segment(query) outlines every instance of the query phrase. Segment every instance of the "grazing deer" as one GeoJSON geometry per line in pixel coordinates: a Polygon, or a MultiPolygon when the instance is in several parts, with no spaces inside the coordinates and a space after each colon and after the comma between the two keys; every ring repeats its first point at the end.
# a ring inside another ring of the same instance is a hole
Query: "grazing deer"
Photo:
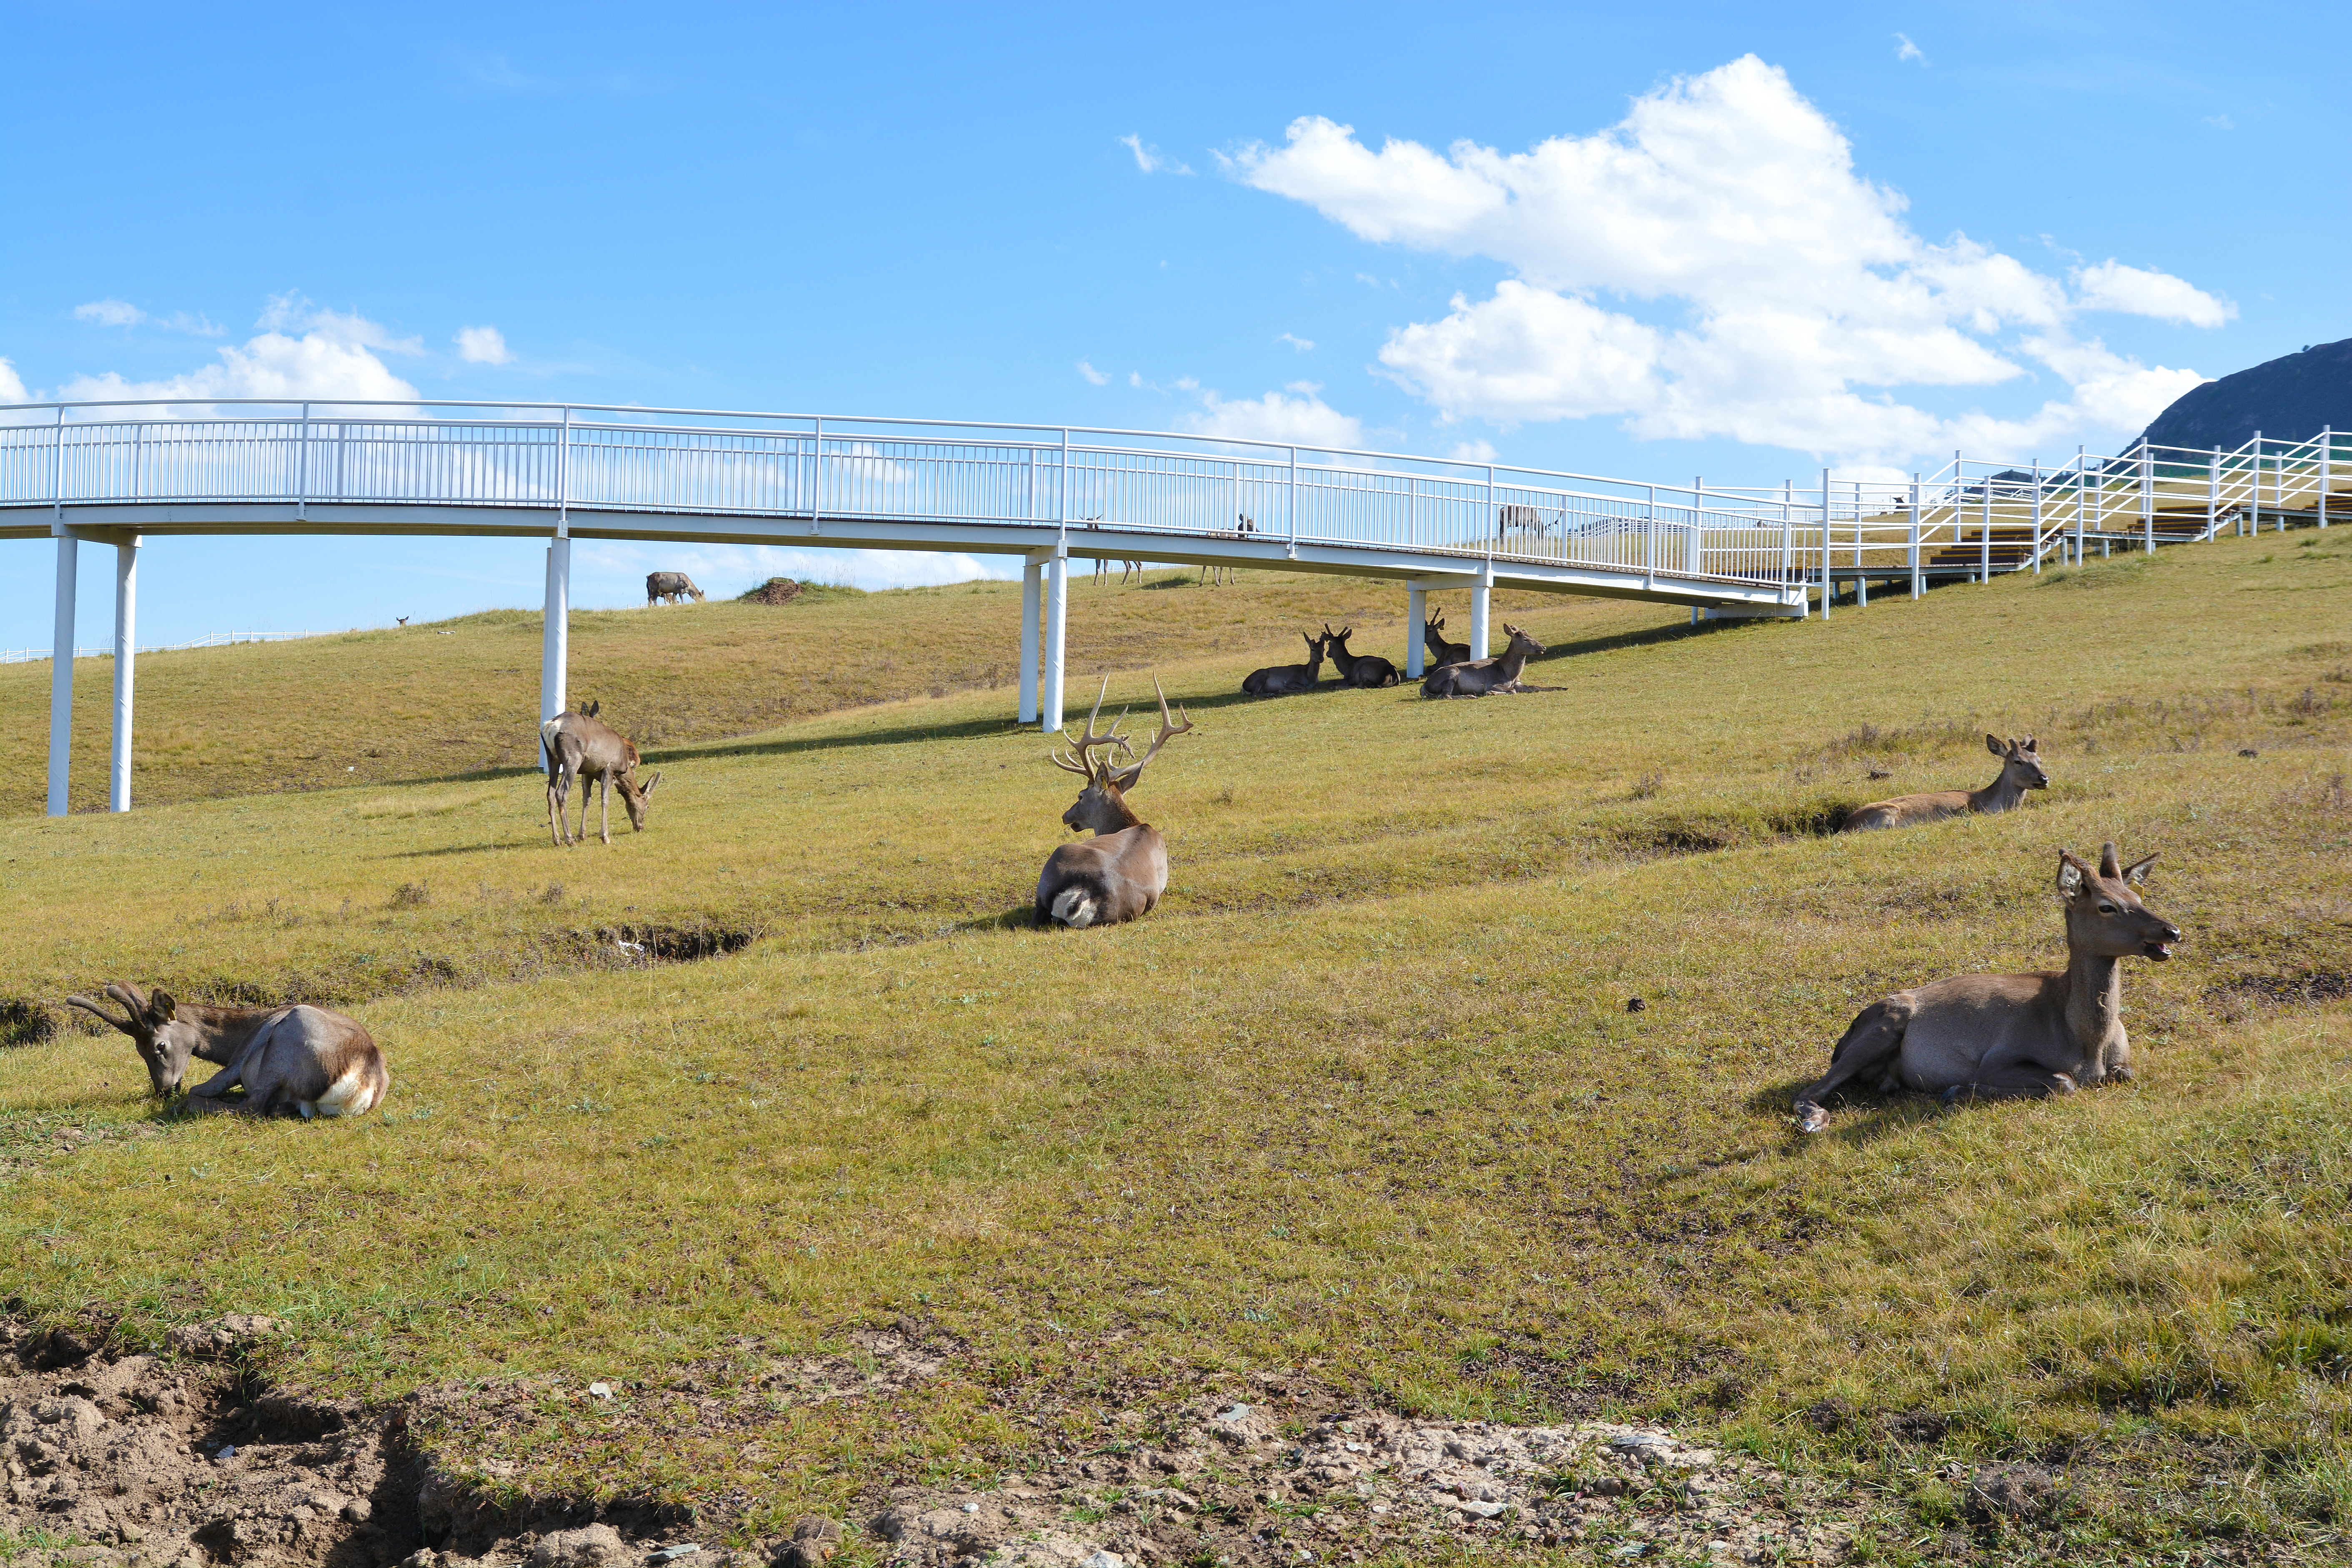
{"type": "Polygon", "coordinates": [[[2108,842],[2096,869],[2063,849],[2055,883],[2064,903],[2069,963],[2064,971],[2008,975],[1965,975],[1893,994],[1862,1010],[1836,1046],[1827,1077],[1798,1094],[1795,1109],[1801,1131],[1818,1133],[1827,1125],[1827,1098],[1850,1083],[1864,1083],[1883,1094],[1900,1089],[1942,1094],[1947,1103],[1968,1098],[2011,1099],[2060,1094],[2131,1077],[2127,1037],[2120,1017],[2120,959],[2137,955],[2165,963],[2182,936],[2181,929],[2147,909],[2136,893],[2156,855],[2123,868],[2115,844],[2108,842]]]}
{"type": "Polygon", "coordinates": [[[404,627],[407,625],[410,617],[406,616],[396,617],[398,626],[404,627]]]}
{"type": "Polygon", "coordinates": [[[558,847],[584,841],[586,811],[590,784],[602,783],[600,834],[604,844],[610,845],[609,804],[614,788],[620,791],[633,830],[644,830],[647,800],[663,776],[658,773],[640,786],[634,776],[640,759],[635,745],[593,716],[594,703],[587,711],[562,715],[541,725],[541,735],[548,771],[547,803],[551,834],[558,847]],[[570,836],[566,818],[569,789],[574,778],[582,783],[581,828],[577,837],[570,836]]]}
{"type": "Polygon", "coordinates": [[[1139,582],[1143,579],[1147,563],[1140,560],[1129,560],[1122,558],[1121,563],[1122,569],[1119,585],[1124,586],[1131,576],[1139,582]]]}
{"type": "MultiPolygon", "coordinates": [[[[1230,565],[1204,565],[1202,571],[1201,583],[1206,585],[1218,585],[1234,581],[1236,569],[1230,565]]],[[[1237,513],[1237,527],[1231,532],[1234,538],[1246,538],[1257,531],[1254,520],[1245,514],[1237,513]]]]}
{"type": "Polygon", "coordinates": [[[1169,870],[1163,835],[1136,816],[1124,798],[1169,739],[1194,728],[1186,712],[1181,724],[1171,718],[1165,694],[1155,679],[1160,710],[1160,731],[1142,758],[1122,770],[1110,765],[1113,749],[1132,754],[1131,747],[1115,731],[1098,734],[1093,730],[1108,685],[1107,677],[1082,737],[1072,739],[1076,757],[1066,760],[1057,752],[1049,754],[1057,767],[1083,777],[1087,783],[1062,820],[1074,832],[1091,828],[1095,837],[1057,847],[1041,872],[1034,901],[1036,924],[1056,923],[1074,929],[1125,922],[1151,911],[1164,892],[1169,870]]]}
{"type": "Polygon", "coordinates": [[[1382,688],[1398,684],[1399,676],[1395,667],[1390,660],[1375,656],[1352,656],[1345,646],[1353,627],[1344,627],[1333,634],[1327,622],[1324,629],[1330,658],[1340,673],[1342,684],[1360,689],[1382,688]]]}
{"type": "Polygon", "coordinates": [[[1442,616],[1432,614],[1424,625],[1423,633],[1425,647],[1438,667],[1468,661],[1473,652],[1467,644],[1447,642],[1440,635],[1446,623],[1442,616]]]}
{"type": "Polygon", "coordinates": [[[1503,656],[1441,665],[1425,678],[1422,685],[1424,697],[1436,698],[1473,697],[1519,690],[1519,677],[1528,658],[1548,650],[1527,633],[1507,623],[1504,627],[1510,640],[1503,656]]]}
{"type": "Polygon", "coordinates": [[[69,995],[66,1004],[89,1012],[132,1038],[149,1071],[154,1095],[164,1098],[181,1087],[192,1058],[221,1065],[224,1069],[186,1092],[205,1100],[218,1100],[241,1082],[247,1091],[242,1101],[224,1101],[225,1109],[266,1115],[279,1104],[291,1104],[303,1117],[363,1114],[380,1105],[392,1081],[383,1057],[364,1027],[346,1016],[307,1005],[273,1008],[235,1008],[178,1003],[163,988],[143,994],[129,983],[109,983],[103,993],[124,1008],[127,1016],[119,1019],[88,997],[69,995]]]}
{"type": "Polygon", "coordinates": [[[648,606],[661,600],[675,604],[688,596],[698,602],[704,601],[705,595],[686,574],[664,571],[648,574],[646,581],[648,606]]]}
{"type": "Polygon", "coordinates": [[[1244,681],[1241,691],[1249,695],[1275,695],[1294,694],[1312,690],[1319,679],[1319,668],[1326,652],[1327,639],[1300,633],[1307,646],[1309,658],[1304,664],[1262,668],[1252,672],[1244,681]]]}
{"type": "Polygon", "coordinates": [[[2036,753],[2034,737],[2004,741],[1990,733],[1984,736],[1989,752],[2003,760],[2000,772],[1990,784],[1975,791],[1957,790],[1915,794],[1862,805],[1850,813],[1840,827],[1841,833],[1904,826],[1973,813],[1999,813],[2017,808],[2028,790],[2048,788],[2049,777],[2036,753]]]}

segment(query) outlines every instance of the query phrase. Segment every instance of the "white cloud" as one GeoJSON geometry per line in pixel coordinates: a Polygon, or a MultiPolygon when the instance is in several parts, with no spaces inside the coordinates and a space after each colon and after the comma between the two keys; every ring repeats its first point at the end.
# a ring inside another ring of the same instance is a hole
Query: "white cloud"
{"type": "Polygon", "coordinates": [[[144,311],[126,301],[111,299],[108,299],[84,303],[76,307],[72,314],[76,320],[94,321],[102,325],[126,327],[135,325],[147,319],[144,311]]]}
{"type": "Polygon", "coordinates": [[[1316,346],[1313,341],[1304,339],[1286,331],[1277,335],[1274,342],[1289,343],[1296,350],[1302,353],[1312,352],[1316,346]]]}
{"type": "Polygon", "coordinates": [[[1896,58],[1898,61],[1926,61],[1924,52],[1905,34],[1898,32],[1893,35],[1897,43],[1896,58]]]}
{"type": "Polygon", "coordinates": [[[458,349],[461,359],[467,363],[501,365],[512,363],[514,356],[509,349],[501,332],[493,326],[462,326],[453,339],[458,349]]]}
{"type": "Polygon", "coordinates": [[[1454,461],[1483,464],[1496,462],[1500,454],[1492,443],[1483,439],[1466,439],[1454,443],[1445,455],[1454,461]]]}
{"type": "Polygon", "coordinates": [[[1130,371],[1129,379],[1129,383],[1131,387],[1140,388],[1145,384],[1139,372],[1130,371]]]}
{"type": "Polygon", "coordinates": [[[1181,162],[1165,155],[1155,146],[1150,146],[1142,142],[1139,135],[1129,134],[1117,139],[1129,149],[1140,172],[1147,174],[1164,172],[1182,175],[1190,175],[1194,172],[1181,162]]]}
{"type": "Polygon", "coordinates": [[[2181,324],[2210,328],[2221,326],[2237,316],[2237,306],[2198,289],[2178,278],[2158,271],[2130,267],[2111,259],[2095,267],[2076,270],[2074,278],[2081,308],[2141,315],[2181,324]]]}
{"type": "Polygon", "coordinates": [[[33,401],[11,360],[0,356],[0,404],[22,403],[33,401]]]}
{"type": "Polygon", "coordinates": [[[1225,400],[1212,389],[1201,392],[1202,408],[1180,419],[1182,427],[1197,434],[1228,439],[1244,439],[1328,448],[1356,449],[1364,447],[1361,421],[1329,407],[1319,397],[1320,387],[1314,383],[1292,383],[1286,392],[1270,391],[1258,399],[1225,400]]]}
{"type": "MultiPolygon", "coordinates": [[[[1282,148],[1251,144],[1225,162],[1246,184],[1308,204],[1366,240],[1500,261],[1515,272],[1482,301],[1457,295],[1444,319],[1396,328],[1380,354],[1386,373],[1453,419],[1537,420],[1618,415],[1635,434],[1764,441],[1858,460],[1887,461],[1953,447],[1955,433],[1989,423],[1979,416],[1951,419],[1895,401],[1887,388],[1992,385],[2087,360],[2037,352],[2026,338],[2060,342],[2074,313],[2092,301],[2199,324],[2227,308],[2180,279],[2112,265],[2078,274],[2079,300],[2057,279],[1963,236],[1930,243],[1904,222],[1905,198],[1857,174],[1846,138],[1775,68],[1750,56],[1641,98],[1621,123],[1590,136],[1556,138],[1513,155],[1462,141],[1443,153],[1393,139],[1373,152],[1348,127],[1313,115],[1293,121],[1282,148]]],[[[2116,358],[2030,422],[2035,429],[2131,428],[2157,411],[2135,403],[2194,374],[2144,366],[2116,358]]]]}
{"type": "Polygon", "coordinates": [[[1076,370],[1089,383],[1097,386],[1107,384],[1110,378],[1108,374],[1097,370],[1087,361],[1082,360],[1076,363],[1076,370]]]}
{"type": "Polygon", "coordinates": [[[2227,112],[2214,115],[2203,117],[2202,123],[2210,128],[2225,132],[2236,130],[2234,120],[2227,112]]]}
{"type": "Polygon", "coordinates": [[[76,320],[93,321],[104,326],[129,328],[143,324],[201,336],[222,336],[224,330],[201,314],[180,310],[167,317],[156,317],[124,300],[107,299],[77,305],[72,313],[76,320]]]}
{"type": "Polygon", "coordinates": [[[684,570],[715,599],[732,596],[773,576],[788,576],[805,582],[842,583],[869,590],[950,584],[977,580],[1017,578],[1021,573],[1020,558],[951,552],[743,546],[711,543],[671,544],[583,541],[574,547],[574,604],[591,607],[606,605],[634,607],[642,604],[644,574],[655,570],[684,570]]]}
{"type": "Polygon", "coordinates": [[[57,395],[60,400],[153,399],[198,404],[242,398],[327,401],[408,401],[417,397],[415,389],[388,370],[376,352],[420,353],[418,339],[396,339],[378,324],[359,316],[316,309],[292,294],[274,298],[262,314],[262,331],[241,345],[218,348],[218,362],[180,375],[136,382],[112,372],[70,378],[57,395]]]}

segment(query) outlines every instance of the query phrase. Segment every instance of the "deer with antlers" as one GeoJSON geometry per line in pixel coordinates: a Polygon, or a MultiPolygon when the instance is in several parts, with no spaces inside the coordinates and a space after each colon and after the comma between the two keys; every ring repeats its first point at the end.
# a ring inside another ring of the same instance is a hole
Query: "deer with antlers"
{"type": "Polygon", "coordinates": [[[1353,688],[1370,689],[1392,686],[1399,682],[1398,671],[1391,661],[1377,656],[1353,656],[1347,647],[1347,640],[1352,634],[1352,626],[1344,626],[1337,633],[1332,632],[1327,622],[1324,628],[1329,656],[1339,672],[1342,684],[1353,688]]]}
{"type": "Polygon", "coordinates": [[[1519,679],[1529,658],[1548,650],[1526,632],[1507,623],[1504,627],[1510,640],[1503,656],[1444,664],[1431,672],[1423,682],[1423,696],[1431,698],[1474,697],[1522,690],[1519,679]]]}
{"type": "Polygon", "coordinates": [[[2105,843],[2096,869],[2069,850],[2061,850],[2056,882],[2064,910],[2069,964],[2062,971],[2005,975],[1968,974],[1892,994],[1863,1009],[1834,1047],[1829,1074],[1795,1097],[1799,1130],[1811,1134],[1827,1128],[1829,1097],[1852,1084],[1886,1093],[1900,1089],[1940,1094],[1948,1104],[1965,1099],[2040,1098],[2130,1079],[2129,1045],[2120,1016],[2122,959],[2136,956],[2166,963],[2183,936],[2179,927],[2146,908],[2137,892],[2156,855],[2124,868],[2114,842],[2105,843]]]}
{"type": "Polygon", "coordinates": [[[67,1005],[83,1009],[131,1037],[150,1073],[154,1094],[164,1098],[181,1087],[192,1058],[219,1064],[224,1069],[187,1091],[192,1097],[252,1114],[269,1114],[278,1105],[289,1105],[304,1117],[364,1114],[381,1103],[391,1083],[383,1056],[363,1026],[346,1016],[307,1005],[273,1008],[234,1008],[178,1003],[165,989],[144,993],[130,984],[114,982],[103,993],[126,1011],[121,1019],[84,995],[67,996],[67,1005]],[[241,1083],[246,1092],[241,1102],[221,1098],[241,1083]]]}
{"type": "Polygon", "coordinates": [[[1443,616],[1433,613],[1427,619],[1423,629],[1424,644],[1436,668],[1469,660],[1473,652],[1467,644],[1448,642],[1440,635],[1446,625],[1443,616]]]}
{"type": "Polygon", "coordinates": [[[1152,910],[1165,890],[1169,868],[1162,834],[1136,816],[1124,798],[1169,740],[1195,727],[1180,704],[1181,723],[1171,717],[1167,700],[1155,677],[1160,716],[1160,731],[1142,758],[1123,768],[1113,766],[1113,752],[1134,753],[1115,722],[1109,731],[1097,733],[1094,728],[1108,684],[1107,678],[1081,737],[1067,737],[1076,755],[1066,758],[1058,750],[1048,754],[1057,768],[1079,775],[1087,784],[1062,820],[1073,832],[1092,829],[1093,838],[1059,846],[1049,858],[1039,879],[1034,903],[1036,923],[1080,929],[1130,921],[1152,910]]]}

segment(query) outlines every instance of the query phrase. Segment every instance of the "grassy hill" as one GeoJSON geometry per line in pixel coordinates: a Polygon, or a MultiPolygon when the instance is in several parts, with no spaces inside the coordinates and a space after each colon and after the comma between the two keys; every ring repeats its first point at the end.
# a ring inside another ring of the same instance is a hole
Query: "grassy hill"
{"type": "MultiPolygon", "coordinates": [[[[1146,707],[1155,672],[1199,722],[1156,763],[1136,803],[1171,839],[1170,897],[1146,921],[1088,934],[1028,931],[1024,911],[1072,791],[1008,717],[1017,589],[941,589],[782,609],[726,606],[582,617],[574,688],[654,740],[667,777],[646,833],[565,852],[548,846],[537,777],[480,768],[527,758],[538,642],[529,617],[142,662],[142,712],[189,726],[186,751],[155,750],[137,814],[0,820],[0,914],[11,931],[0,1082],[0,1244],[26,1310],[104,1313],[134,1339],[220,1310],[290,1318],[274,1376],[371,1394],[520,1378],[726,1384],[734,1346],[842,1348],[859,1327],[903,1321],[953,1349],[939,1376],[850,1402],[725,1425],[585,1419],[551,1395],[493,1429],[451,1417],[428,1436],[460,1470],[496,1455],[500,1487],[696,1500],[751,1529],[917,1477],[997,1478],[1176,1389],[1279,1370],[1395,1408],[1518,1419],[1594,1412],[1673,1423],[1849,1489],[1871,1510],[1876,1559],[2328,1560],[2352,1511],[2352,533],[2227,542],[1787,622],[1698,629],[1661,610],[1555,600],[1508,612],[1552,647],[1523,697],[1427,704],[1408,689],[1249,701],[1234,689],[1298,624],[1351,613],[1393,657],[1401,593],[1306,579],[1224,589],[1074,589],[1073,663],[1146,707]],[[1856,1104],[1801,1142],[1787,1110],[1854,1009],[1898,984],[2063,960],[2054,856],[2111,839],[2162,858],[2148,900],[2188,930],[2178,961],[2126,972],[2138,1081],[2072,1100],[1972,1108],[1856,1104]],[[312,997],[350,1005],[386,1046],[396,1080],[384,1115],[335,1127],[159,1113],[126,1041],[57,1026],[56,998],[120,976],[200,996],[312,997]],[[2037,735],[2055,784],[2015,814],[1846,839],[1819,830],[1864,798],[1989,779],[1983,731],[2037,735]],[[1968,1534],[1956,1477],[2013,1458],[2060,1470],[2070,1506],[2034,1532],[1968,1534]],[[419,733],[341,789],[332,784],[338,704],[411,714],[419,733]]],[[[37,701],[8,685],[5,735],[37,780],[37,701]]]]}

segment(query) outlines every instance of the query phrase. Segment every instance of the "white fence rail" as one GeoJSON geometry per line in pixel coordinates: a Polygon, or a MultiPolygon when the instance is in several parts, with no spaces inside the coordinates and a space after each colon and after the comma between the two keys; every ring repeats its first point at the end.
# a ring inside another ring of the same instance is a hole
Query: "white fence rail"
{"type": "MultiPolygon", "coordinates": [[[[184,643],[140,647],[135,650],[140,655],[214,647],[236,644],[296,640],[335,634],[310,631],[292,632],[218,632],[184,643]]],[[[47,661],[54,656],[52,647],[18,649],[0,648],[0,664],[41,661],[47,661]]],[[[112,658],[115,649],[110,646],[86,647],[77,646],[74,650],[75,658],[112,658]]]]}
{"type": "Polygon", "coordinates": [[[0,407],[0,510],[234,503],[331,509],[354,505],[560,510],[592,529],[597,511],[803,520],[874,519],[1069,529],[1077,553],[1114,553],[1116,532],[1379,548],[1496,561],[1598,565],[1662,578],[1793,586],[1834,578],[1985,576],[2130,544],[2144,548],[2288,520],[2340,521],[2352,464],[2336,435],[2209,451],[2140,446],[2120,458],[2076,457],[2054,468],[1962,458],[1901,486],[1823,477],[1818,489],[1667,485],[1565,472],[1139,432],[576,405],[98,403],[0,407]]]}

